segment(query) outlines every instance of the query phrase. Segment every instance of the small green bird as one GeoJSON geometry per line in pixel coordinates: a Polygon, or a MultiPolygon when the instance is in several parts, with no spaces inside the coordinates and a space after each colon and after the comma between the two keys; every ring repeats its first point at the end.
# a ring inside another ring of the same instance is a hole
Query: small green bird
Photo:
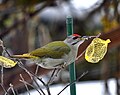
{"type": "Polygon", "coordinates": [[[63,41],[56,41],[49,43],[46,45],[42,47],[37,49],[25,54],[21,55],[13,55],[12,57],[16,58],[20,58],[31,59],[37,63],[37,65],[38,65],[44,68],[51,69],[56,68],[60,68],[62,66],[66,66],[75,61],[75,60],[77,56],[78,48],[83,42],[89,38],[90,37],[85,36],[81,37],[81,36],[77,34],[74,34],[69,36],[63,41]]]}

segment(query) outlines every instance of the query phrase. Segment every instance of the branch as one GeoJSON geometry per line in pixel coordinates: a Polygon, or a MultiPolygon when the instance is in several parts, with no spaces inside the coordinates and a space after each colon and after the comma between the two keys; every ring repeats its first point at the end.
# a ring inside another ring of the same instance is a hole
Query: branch
{"type": "Polygon", "coordinates": [[[13,94],[14,95],[16,95],[12,84],[10,82],[9,86],[11,87],[9,87],[4,95],[9,95],[9,93],[7,93],[11,90],[13,94]]]}
{"type": "Polygon", "coordinates": [[[16,95],[15,92],[15,91],[12,84],[10,82],[9,86],[10,85],[12,93],[14,94],[12,95],[16,95]]]}
{"type": "Polygon", "coordinates": [[[4,86],[0,83],[0,85],[2,88],[5,94],[7,91],[4,86]]]}
{"type": "Polygon", "coordinates": [[[68,87],[76,82],[88,73],[88,71],[87,71],[82,74],[82,75],[72,82],[66,85],[57,95],[59,95],[68,87]]]}
{"type": "Polygon", "coordinates": [[[37,88],[27,82],[22,80],[18,80],[21,82],[30,86],[37,91],[39,91],[37,92],[41,95],[40,91],[37,89],[35,89],[37,88]]]}
{"type": "Polygon", "coordinates": [[[11,30],[15,28],[20,24],[27,22],[28,20],[36,15],[42,10],[46,7],[50,5],[50,4],[54,2],[54,0],[49,1],[49,0],[48,1],[44,3],[41,7],[32,13],[30,13],[28,14],[28,18],[24,17],[24,18],[16,22],[10,27],[0,33],[0,39],[4,38],[7,34],[11,32],[11,30]]]}
{"type": "Polygon", "coordinates": [[[99,2],[99,1],[94,5],[91,7],[90,6],[90,10],[92,8],[94,8],[88,15],[87,18],[88,19],[95,13],[98,11],[100,11],[100,9],[104,6],[105,6],[106,3],[108,3],[108,0],[103,0],[102,3],[97,3],[99,2]],[[95,6],[98,6],[98,7],[95,8],[95,6]],[[99,4],[99,6],[97,5],[99,4]]]}
{"type": "Polygon", "coordinates": [[[20,67],[24,70],[26,71],[26,72],[36,84],[39,88],[40,90],[43,94],[44,95],[45,95],[45,94],[41,88],[40,89],[39,85],[34,78],[37,78],[43,85],[44,86],[46,87],[48,94],[49,95],[51,95],[50,92],[48,84],[47,86],[45,82],[36,75],[33,73],[27,70],[27,69],[23,63],[22,65],[22,62],[18,60],[20,62],[18,63],[19,67],[20,67]]]}
{"type": "Polygon", "coordinates": [[[39,79],[39,77],[32,73],[33,72],[28,71],[26,67],[22,64],[22,62],[18,60],[20,62],[18,64],[21,69],[22,67],[23,71],[24,69],[26,73],[30,76],[31,80],[33,80],[36,84],[40,90],[43,94],[44,95],[45,95],[45,94],[41,88],[40,88],[38,84],[34,78],[35,77],[45,86],[47,85],[44,83],[45,82],[41,80],[43,79],[39,79]]]}
{"type": "Polygon", "coordinates": [[[22,75],[23,74],[20,74],[21,80],[22,78],[23,84],[24,84],[27,91],[29,95],[30,95],[30,91],[22,75]]]}
{"type": "Polygon", "coordinates": [[[3,78],[4,77],[3,70],[3,64],[1,67],[1,85],[4,85],[3,78]]]}

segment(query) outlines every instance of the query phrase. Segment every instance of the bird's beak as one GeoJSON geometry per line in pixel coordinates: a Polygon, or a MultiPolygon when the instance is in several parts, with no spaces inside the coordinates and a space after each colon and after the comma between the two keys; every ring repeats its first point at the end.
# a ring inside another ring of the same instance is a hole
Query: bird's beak
{"type": "Polygon", "coordinates": [[[93,38],[97,38],[102,34],[100,33],[96,36],[83,36],[79,39],[83,40],[87,40],[93,38]]]}
{"type": "Polygon", "coordinates": [[[82,35],[81,40],[88,40],[89,38],[89,36],[83,36],[82,35]]]}
{"type": "Polygon", "coordinates": [[[96,36],[84,36],[83,35],[82,40],[89,40],[87,39],[98,37],[96,36]]]}

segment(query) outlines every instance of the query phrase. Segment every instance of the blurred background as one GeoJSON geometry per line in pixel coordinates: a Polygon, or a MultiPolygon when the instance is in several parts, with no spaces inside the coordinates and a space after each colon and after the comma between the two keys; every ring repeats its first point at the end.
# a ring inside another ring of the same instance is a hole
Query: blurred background
{"type": "MultiPolygon", "coordinates": [[[[84,54],[76,63],[76,77],[78,77],[84,72],[88,71],[88,74],[81,78],[77,84],[77,88],[79,92],[76,92],[80,95],[84,92],[84,95],[88,95],[92,92],[94,92],[92,95],[120,95],[120,79],[119,81],[120,73],[120,25],[119,27],[120,19],[120,1],[118,0],[62,0],[0,0],[0,39],[4,40],[4,44],[11,55],[12,54],[22,54],[31,51],[44,45],[52,41],[60,40],[64,40],[67,36],[66,27],[66,16],[70,15],[73,17],[74,27],[74,33],[80,34],[81,36],[86,35],[96,35],[101,32],[101,38],[106,39],[111,39],[111,43],[109,45],[107,54],[102,61],[97,64],[93,64],[89,63],[84,59],[84,54]]],[[[12,84],[17,95],[21,94],[22,95],[27,95],[26,90],[24,84],[19,81],[20,77],[20,74],[22,74],[25,80],[31,84],[34,85],[33,81],[30,78],[26,72],[17,65],[13,68],[9,69],[4,69],[4,89],[8,89],[10,84],[12,84]]],[[[58,83],[62,87],[69,82],[69,71],[67,67],[66,69],[60,72],[58,77],[55,80],[51,86],[57,88],[58,83]]],[[[40,66],[37,74],[41,77],[47,81],[51,74],[50,70],[43,69],[40,66]]],[[[23,61],[27,67],[31,72],[35,72],[37,66],[33,63],[28,61],[23,61]]],[[[85,49],[89,42],[85,42],[82,46],[79,47],[79,51],[78,55],[82,53],[85,49]]],[[[1,95],[5,92],[0,86],[0,91],[1,95]]],[[[28,88],[33,92],[35,95],[35,91],[33,88],[28,88]]],[[[65,94],[60,95],[69,95],[68,89],[65,94]]],[[[2,54],[2,48],[0,48],[1,56],[2,54]]],[[[56,90],[50,91],[55,95],[53,92],[56,90]]],[[[13,95],[10,90],[10,95],[13,95]]],[[[7,56],[6,54],[3,55],[7,56]]]]}

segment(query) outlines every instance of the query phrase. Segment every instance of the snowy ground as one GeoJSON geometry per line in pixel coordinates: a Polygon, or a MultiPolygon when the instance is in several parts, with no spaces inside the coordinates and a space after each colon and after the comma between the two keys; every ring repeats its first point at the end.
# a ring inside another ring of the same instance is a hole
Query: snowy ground
{"type": "MultiPolygon", "coordinates": [[[[80,82],[76,84],[76,89],[77,95],[105,95],[104,90],[104,82],[102,81],[89,81],[87,82],[80,82]]],[[[56,95],[63,89],[65,85],[59,84],[57,85],[55,85],[50,87],[51,95],[56,95]]],[[[109,85],[110,95],[116,95],[116,90],[115,92],[116,88],[115,81],[114,79],[110,79],[109,81],[109,85]]],[[[70,95],[69,90],[69,86],[67,89],[63,91],[60,95],[70,95]]],[[[29,94],[34,95],[39,95],[39,93],[37,91],[33,90],[29,92],[31,93],[29,94]]],[[[26,94],[20,94],[22,95],[26,95],[29,93],[24,93],[26,94]]],[[[44,90],[46,93],[45,89],[44,90]]]]}

